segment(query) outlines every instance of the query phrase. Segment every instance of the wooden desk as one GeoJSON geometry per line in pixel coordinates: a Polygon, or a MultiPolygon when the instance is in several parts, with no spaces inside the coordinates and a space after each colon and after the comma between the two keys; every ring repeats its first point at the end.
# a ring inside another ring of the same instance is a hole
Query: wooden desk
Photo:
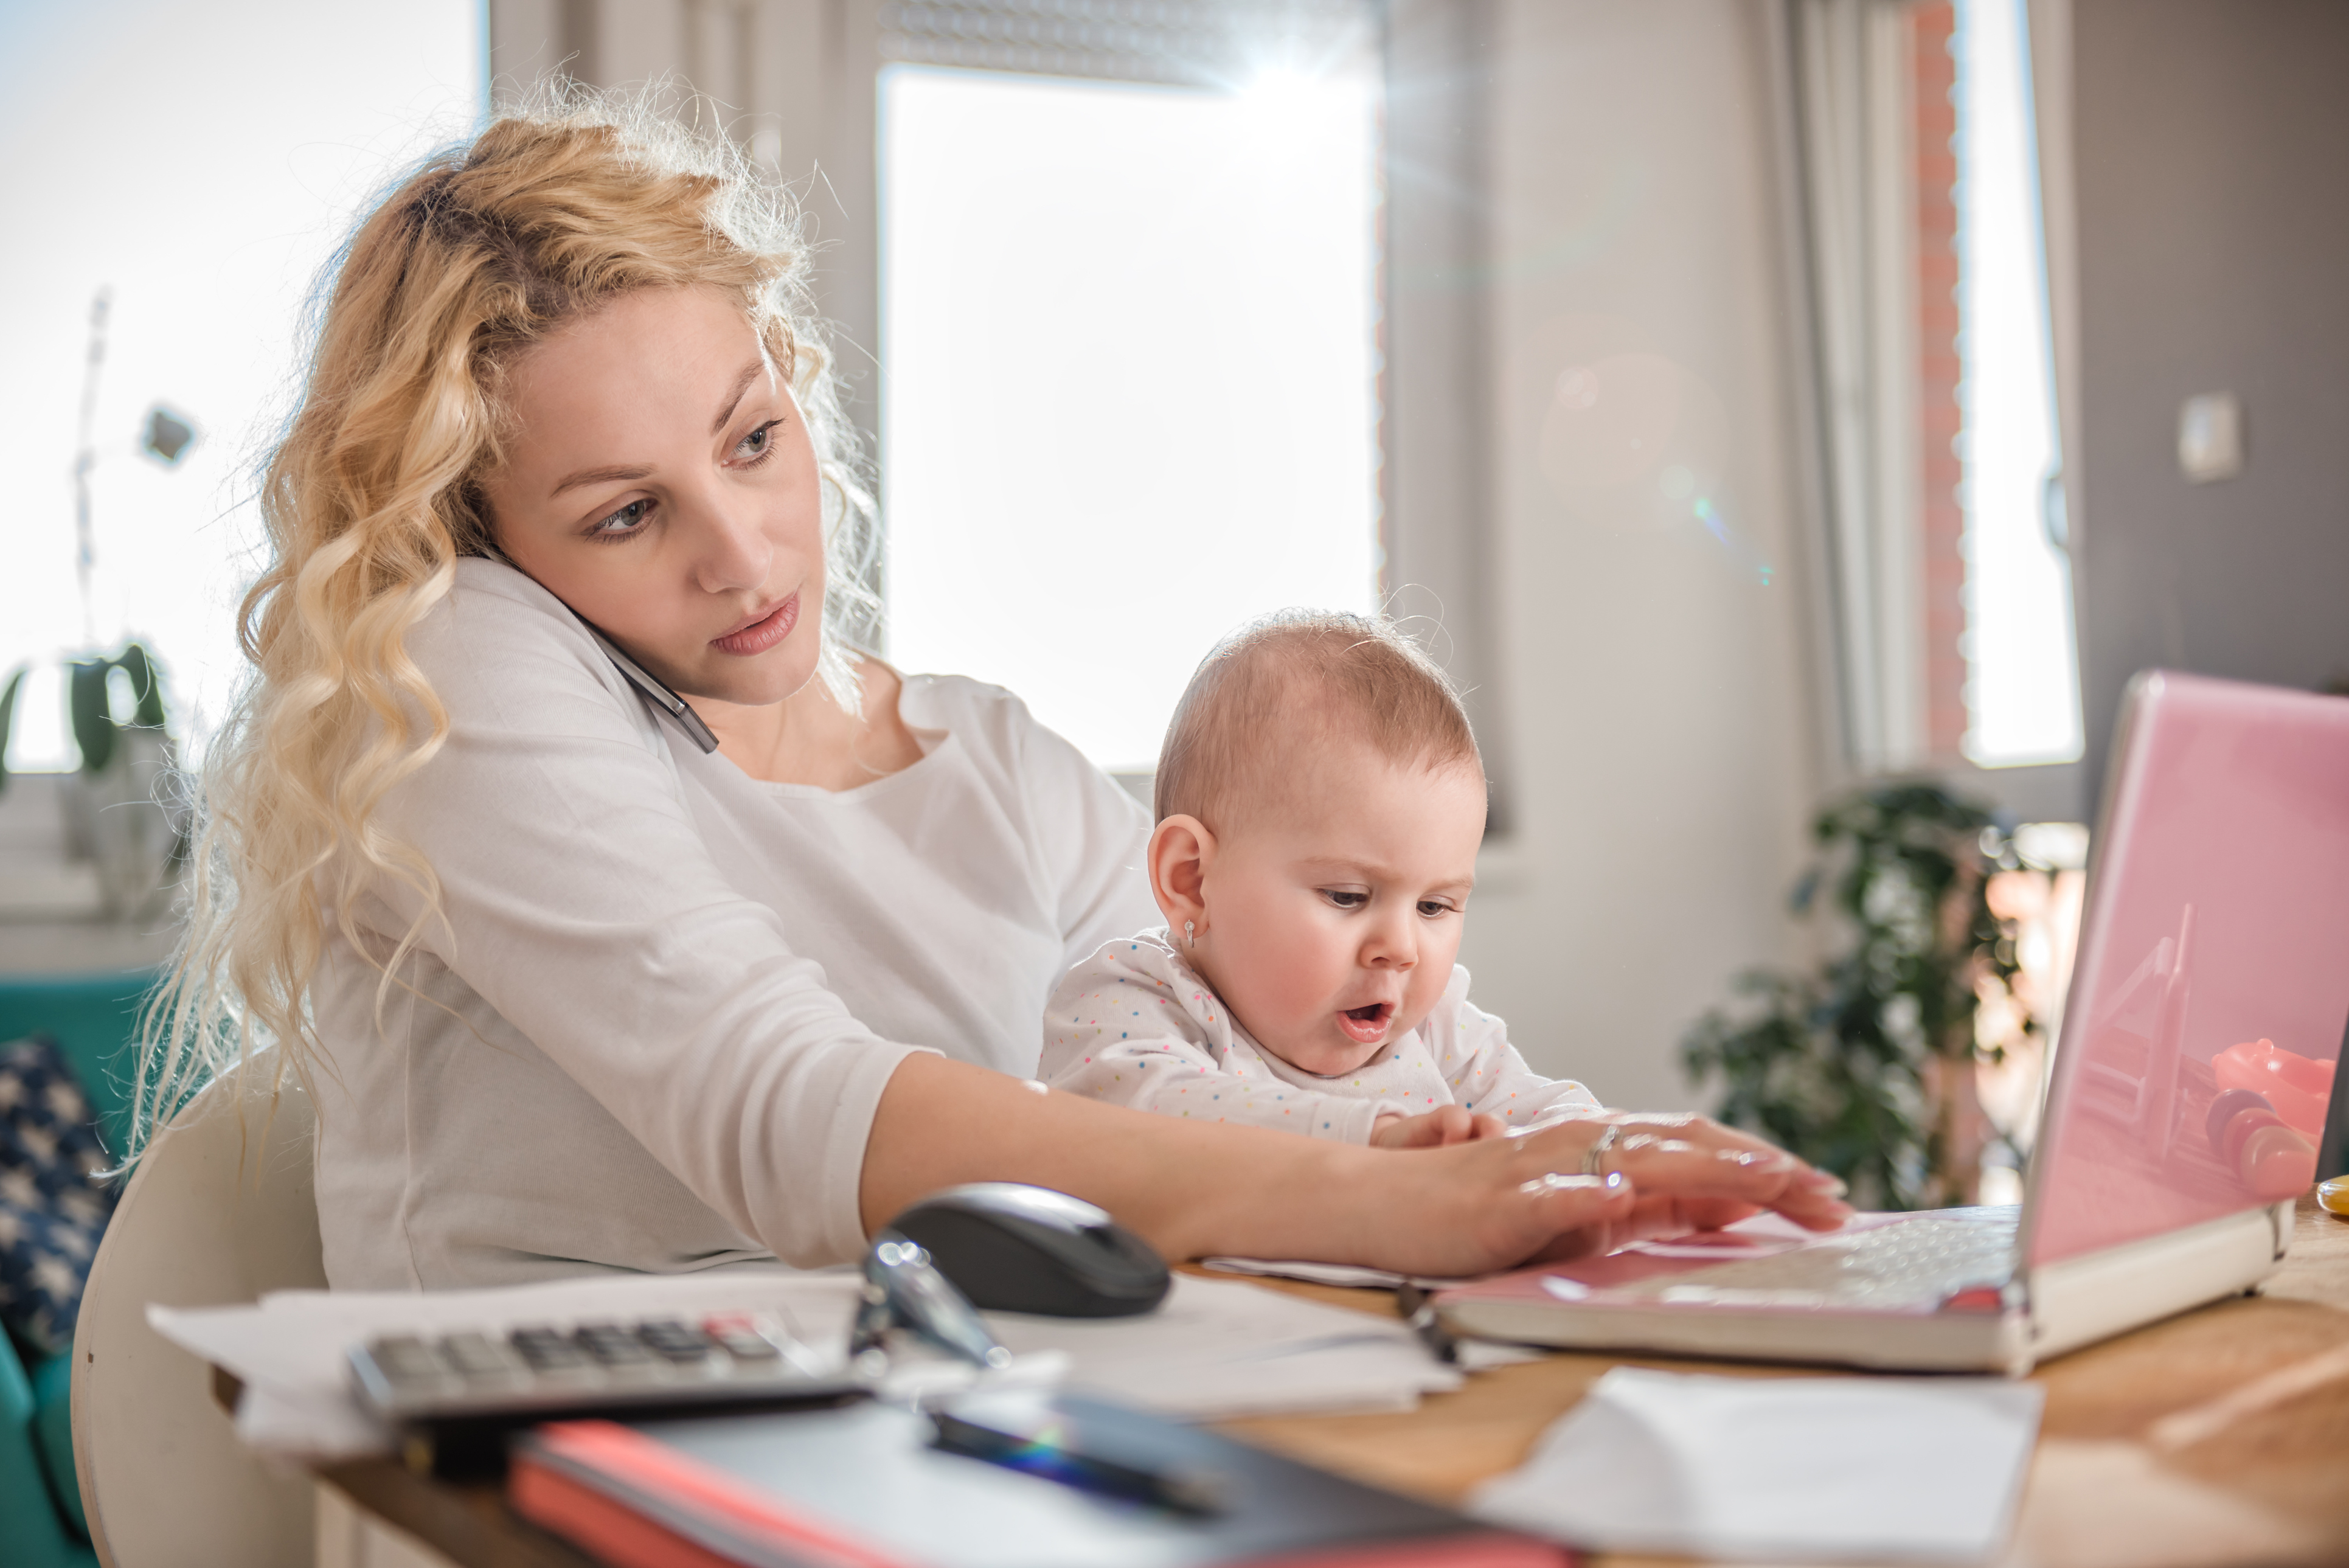
{"type": "MultiPolygon", "coordinates": [[[[2229,1300],[2068,1356],[2034,1375],[2048,1393],[2043,1430],[2009,1563],[2080,1568],[2180,1568],[2206,1564],[2349,1562],[2349,1226],[2302,1201],[2291,1257],[2259,1297],[2229,1300]]],[[[1407,1414],[1260,1418],[1226,1424],[1234,1436],[1368,1481],[1447,1502],[1520,1462],[1538,1435],[1609,1367],[1624,1364],[1756,1377],[1815,1375],[1800,1369],[1564,1354],[1485,1374],[1407,1414]]],[[[365,1511],[392,1523],[465,1568],[591,1568],[585,1556],[505,1515],[495,1488],[456,1488],[419,1480],[388,1460],[330,1467],[320,1479],[365,1511]]],[[[1352,1310],[1392,1311],[1386,1295],[1282,1283],[1279,1287],[1352,1310]]]]}

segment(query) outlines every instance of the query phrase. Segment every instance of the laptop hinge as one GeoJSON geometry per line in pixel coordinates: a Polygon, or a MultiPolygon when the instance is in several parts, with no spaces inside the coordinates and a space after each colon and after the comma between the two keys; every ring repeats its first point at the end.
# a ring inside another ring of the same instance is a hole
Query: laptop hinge
{"type": "Polygon", "coordinates": [[[2032,1356],[2040,1361],[2251,1287],[2274,1270],[2291,1236],[2289,1227],[2274,1208],[2263,1207],[2079,1256],[2026,1268],[2024,1278],[2030,1314],[2032,1356]]]}

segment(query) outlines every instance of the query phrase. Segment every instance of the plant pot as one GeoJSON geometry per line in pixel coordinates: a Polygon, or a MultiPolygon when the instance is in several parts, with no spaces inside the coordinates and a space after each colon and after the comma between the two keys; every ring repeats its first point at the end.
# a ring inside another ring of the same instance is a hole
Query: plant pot
{"type": "Polygon", "coordinates": [[[129,919],[158,913],[166,901],[180,835],[158,796],[174,765],[168,739],[154,730],[127,728],[104,769],[75,775],[65,790],[69,845],[84,850],[97,872],[102,914],[110,919],[129,919]]]}

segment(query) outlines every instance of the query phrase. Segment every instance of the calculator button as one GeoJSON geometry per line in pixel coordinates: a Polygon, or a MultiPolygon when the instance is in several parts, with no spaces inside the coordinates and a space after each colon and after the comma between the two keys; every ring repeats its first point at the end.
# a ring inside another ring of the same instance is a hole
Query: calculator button
{"type": "Polygon", "coordinates": [[[734,1360],[746,1363],[761,1364],[779,1360],[780,1351],[774,1344],[740,1322],[729,1323],[713,1323],[709,1329],[711,1338],[734,1360]]]}
{"type": "Polygon", "coordinates": [[[509,1345],[532,1371],[543,1374],[572,1372],[587,1367],[590,1364],[587,1357],[567,1338],[549,1327],[526,1327],[512,1331],[509,1337],[509,1345]]]}
{"type": "Polygon", "coordinates": [[[573,1336],[574,1342],[598,1364],[610,1370],[636,1370],[648,1368],[652,1363],[651,1355],[642,1344],[626,1329],[616,1324],[590,1324],[578,1326],[573,1336]]]}
{"type": "Polygon", "coordinates": [[[368,1353],[387,1379],[396,1384],[438,1383],[447,1377],[449,1370],[430,1346],[414,1336],[386,1336],[369,1343],[368,1353]]]}
{"type": "Polygon", "coordinates": [[[463,1333],[444,1337],[438,1346],[442,1358],[468,1381],[506,1381],[523,1375],[524,1368],[515,1355],[481,1333],[463,1333]]]}
{"type": "Polygon", "coordinates": [[[685,1364],[698,1363],[706,1359],[713,1347],[711,1337],[700,1329],[674,1319],[647,1321],[637,1328],[637,1337],[657,1355],[673,1363],[685,1364]]]}

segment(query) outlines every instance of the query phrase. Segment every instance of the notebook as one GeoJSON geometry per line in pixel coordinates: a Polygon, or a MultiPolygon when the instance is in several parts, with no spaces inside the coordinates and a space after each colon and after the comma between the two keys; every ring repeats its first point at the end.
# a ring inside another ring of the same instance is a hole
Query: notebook
{"type": "Polygon", "coordinates": [[[1823,1238],[1767,1216],[1715,1234],[1641,1245],[1578,1264],[1518,1271],[1439,1295],[1437,1310],[1456,1331],[1528,1343],[1937,1370],[2027,1370],[2035,1361],[2253,1286],[2280,1263],[2291,1238],[2292,1201],[2313,1181],[2349,1003],[2349,699],[2150,671],[2127,692],[2094,848],[2078,954],[2050,1073],[2046,1105],[2021,1206],[1862,1217],[1823,1238]]]}
{"type": "Polygon", "coordinates": [[[943,1448],[933,1415],[880,1400],[833,1410],[671,1422],[549,1424],[515,1448],[508,1501],[523,1516],[619,1568],[1129,1568],[1308,1563],[1318,1568],[1568,1568],[1565,1549],[1330,1474],[1162,1418],[1075,1396],[1009,1392],[964,1398],[944,1408],[948,1421],[1015,1442],[943,1448]]]}

